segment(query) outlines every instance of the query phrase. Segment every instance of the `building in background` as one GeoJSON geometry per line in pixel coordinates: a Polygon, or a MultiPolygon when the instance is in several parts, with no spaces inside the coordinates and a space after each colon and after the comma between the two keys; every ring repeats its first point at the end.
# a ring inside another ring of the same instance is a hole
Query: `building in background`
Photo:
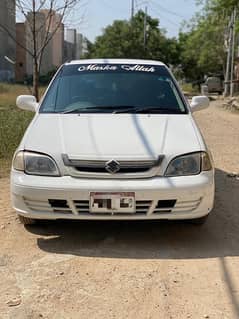
{"type": "MultiPolygon", "coordinates": [[[[14,80],[15,76],[15,71],[14,73],[15,66],[8,61],[4,58],[7,57],[15,62],[16,54],[16,50],[15,41],[10,37],[6,31],[0,28],[0,81],[10,81],[14,80]]],[[[2,25],[9,31],[14,39],[16,35],[15,26],[16,13],[15,15],[15,0],[0,0],[0,19],[2,25]]]]}
{"type": "Polygon", "coordinates": [[[26,71],[26,52],[24,48],[25,46],[26,48],[26,28],[25,23],[17,23],[16,26],[16,61],[15,76],[15,80],[18,82],[23,82],[26,77],[27,72],[26,71]],[[21,43],[22,45],[22,46],[20,45],[21,43]]]}
{"type": "Polygon", "coordinates": [[[76,47],[77,33],[76,29],[66,29],[65,32],[64,52],[64,62],[74,60],[76,59],[76,47]]]}
{"type": "MultiPolygon", "coordinates": [[[[50,34],[51,39],[46,46],[43,54],[41,60],[41,65],[40,74],[44,75],[52,71],[61,65],[63,61],[64,47],[64,26],[61,22],[61,16],[54,12],[51,17],[51,21],[49,22],[50,17],[49,14],[49,10],[40,10],[36,15],[36,30],[38,30],[36,34],[36,41],[38,50],[45,44],[46,34],[50,34]]],[[[25,23],[26,29],[26,46],[29,51],[33,53],[33,38],[31,30],[31,22],[33,18],[32,12],[30,12],[25,23]]],[[[26,52],[26,71],[27,75],[33,75],[33,60],[30,54],[26,52]]]]}
{"type": "Polygon", "coordinates": [[[83,55],[87,52],[87,41],[85,37],[80,33],[79,32],[78,34],[76,29],[66,29],[65,34],[64,53],[64,62],[79,59],[81,59],[83,55]]]}
{"type": "MultiPolygon", "coordinates": [[[[0,0],[0,22],[4,25],[4,29],[0,28],[0,81],[13,81],[22,82],[28,77],[33,75],[33,57],[24,48],[33,53],[33,36],[31,30],[31,22],[33,18],[32,12],[29,12],[25,22],[16,23],[16,17],[15,0],[0,0]],[[7,33],[10,32],[11,36],[7,33]]],[[[83,55],[87,52],[87,39],[75,29],[68,29],[64,30],[64,26],[61,15],[53,11],[50,19],[50,11],[45,8],[36,13],[36,30],[38,30],[36,36],[37,48],[41,48],[45,41],[46,34],[52,34],[52,38],[46,46],[41,61],[40,75],[45,75],[59,67],[64,62],[70,60],[81,59],[83,55]]]]}
{"type": "MultiPolygon", "coordinates": [[[[53,69],[58,67],[63,63],[64,55],[64,24],[60,21],[62,20],[62,16],[61,15],[54,12],[52,17],[51,20],[49,31],[51,34],[54,33],[54,35],[51,41],[51,61],[53,69]]],[[[49,10],[41,10],[41,11],[45,16],[46,21],[47,21],[47,25],[49,25],[49,20],[48,22],[47,19],[49,19],[49,10]]]]}
{"type": "Polygon", "coordinates": [[[83,55],[87,53],[87,39],[80,33],[78,33],[76,39],[76,59],[81,59],[83,55]]]}

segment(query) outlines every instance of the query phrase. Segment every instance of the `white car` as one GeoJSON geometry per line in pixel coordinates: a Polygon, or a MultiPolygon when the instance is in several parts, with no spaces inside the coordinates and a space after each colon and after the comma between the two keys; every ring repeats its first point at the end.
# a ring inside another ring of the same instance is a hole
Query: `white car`
{"type": "Polygon", "coordinates": [[[190,220],[202,224],[214,206],[214,170],[211,157],[193,117],[192,112],[205,108],[210,104],[208,98],[203,96],[194,97],[190,105],[183,95],[175,79],[167,67],[162,62],[141,60],[100,59],[75,61],[64,64],[56,74],[40,103],[32,96],[19,96],[16,101],[19,108],[36,112],[35,116],[28,128],[14,156],[11,174],[11,189],[13,206],[23,223],[29,224],[41,219],[48,220],[66,219],[77,220],[190,220]]]}

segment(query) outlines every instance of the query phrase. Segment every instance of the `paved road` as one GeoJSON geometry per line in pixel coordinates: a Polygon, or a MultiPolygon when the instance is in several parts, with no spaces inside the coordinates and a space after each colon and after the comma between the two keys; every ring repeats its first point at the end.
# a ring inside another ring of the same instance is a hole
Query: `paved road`
{"type": "Polygon", "coordinates": [[[50,223],[40,226],[25,228],[19,223],[10,207],[8,179],[0,179],[0,212],[1,216],[0,231],[0,318],[29,319],[41,318],[58,319],[85,318],[89,319],[100,318],[138,318],[147,319],[194,318],[239,319],[239,180],[227,176],[228,172],[239,171],[239,115],[218,108],[216,102],[207,110],[197,114],[196,118],[213,153],[217,169],[216,174],[217,191],[215,208],[206,225],[199,227],[182,223],[159,222],[155,223],[72,223],[66,222],[50,223]]]}

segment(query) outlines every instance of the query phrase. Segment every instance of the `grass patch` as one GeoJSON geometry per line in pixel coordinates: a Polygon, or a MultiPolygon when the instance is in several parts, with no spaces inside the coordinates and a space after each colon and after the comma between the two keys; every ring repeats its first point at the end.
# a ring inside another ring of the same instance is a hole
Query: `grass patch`
{"type": "MultiPolygon", "coordinates": [[[[31,94],[26,86],[18,85],[0,84],[0,176],[5,176],[9,173],[12,157],[15,151],[18,146],[25,131],[32,119],[35,113],[30,112],[26,112],[21,110],[16,107],[16,96],[23,94],[31,94]]],[[[44,90],[44,88],[41,88],[41,94],[44,90]]]]}
{"type": "Polygon", "coordinates": [[[20,141],[27,127],[32,119],[34,114],[29,112],[20,111],[12,109],[11,111],[7,110],[0,110],[0,124],[1,122],[0,131],[0,158],[4,158],[6,159],[12,156],[20,141]]]}
{"type": "Polygon", "coordinates": [[[30,112],[26,112],[17,110],[15,106],[15,110],[14,108],[0,110],[0,175],[2,176],[8,174],[10,167],[12,157],[21,140],[22,137],[27,127],[32,119],[34,114],[30,112]]]}
{"type": "Polygon", "coordinates": [[[20,85],[12,85],[1,83],[0,86],[0,110],[5,109],[10,111],[10,109],[16,108],[16,98],[18,95],[25,94],[30,94],[30,93],[26,86],[20,85]]]}
{"type": "Polygon", "coordinates": [[[0,94],[3,94],[9,92],[9,87],[3,84],[0,84],[0,94]]]}
{"type": "Polygon", "coordinates": [[[186,83],[184,84],[183,85],[182,83],[181,88],[183,91],[184,92],[190,95],[198,95],[200,93],[197,87],[193,87],[192,84],[186,83]]]}

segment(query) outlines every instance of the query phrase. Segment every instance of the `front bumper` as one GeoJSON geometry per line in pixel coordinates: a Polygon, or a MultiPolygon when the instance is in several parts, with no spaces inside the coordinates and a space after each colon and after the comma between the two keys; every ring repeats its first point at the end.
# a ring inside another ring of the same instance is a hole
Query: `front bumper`
{"type": "Polygon", "coordinates": [[[57,177],[49,177],[33,176],[27,175],[21,172],[12,171],[11,176],[11,185],[12,203],[14,208],[19,215],[35,219],[50,219],[54,220],[61,219],[90,220],[150,220],[163,219],[174,220],[199,218],[208,215],[213,208],[215,187],[214,182],[214,171],[204,172],[199,175],[194,176],[176,177],[156,177],[147,179],[127,180],[89,179],[73,178],[69,176],[57,177]],[[136,206],[136,213],[110,214],[91,214],[89,211],[89,200],[90,192],[135,192],[136,206]],[[171,204],[176,201],[175,205],[171,204]]]}

